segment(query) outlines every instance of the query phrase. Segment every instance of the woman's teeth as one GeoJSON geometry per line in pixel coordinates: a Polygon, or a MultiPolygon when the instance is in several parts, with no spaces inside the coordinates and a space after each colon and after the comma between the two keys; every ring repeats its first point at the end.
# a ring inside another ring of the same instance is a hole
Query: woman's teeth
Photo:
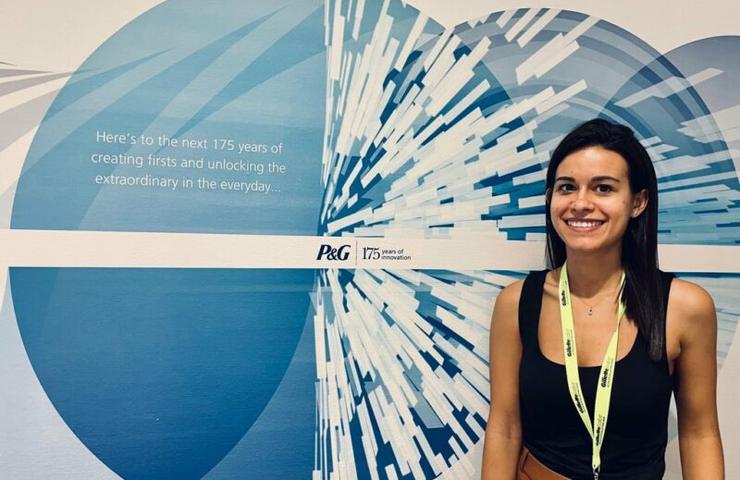
{"type": "Polygon", "coordinates": [[[594,221],[574,220],[568,220],[567,223],[570,226],[576,228],[595,228],[601,225],[604,221],[594,221]]]}

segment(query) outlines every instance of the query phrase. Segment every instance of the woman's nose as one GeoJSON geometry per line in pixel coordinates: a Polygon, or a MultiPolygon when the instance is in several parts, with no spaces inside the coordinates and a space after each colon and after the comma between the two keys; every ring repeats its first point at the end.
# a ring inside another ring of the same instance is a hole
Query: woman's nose
{"type": "Polygon", "coordinates": [[[589,192],[585,189],[580,189],[577,193],[577,195],[572,203],[571,208],[576,211],[582,211],[584,210],[589,211],[593,209],[593,205],[589,197],[589,192]]]}

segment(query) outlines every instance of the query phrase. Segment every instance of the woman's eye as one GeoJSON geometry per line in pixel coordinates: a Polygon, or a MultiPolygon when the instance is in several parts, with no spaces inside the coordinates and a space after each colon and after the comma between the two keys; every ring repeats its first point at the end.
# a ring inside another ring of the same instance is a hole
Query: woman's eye
{"type": "Polygon", "coordinates": [[[609,193],[613,191],[613,189],[611,185],[603,184],[601,184],[596,186],[596,188],[597,192],[602,193],[609,193]]]}
{"type": "Polygon", "coordinates": [[[575,189],[574,185],[565,183],[561,184],[556,187],[556,191],[560,193],[566,193],[574,191],[575,189]]]}

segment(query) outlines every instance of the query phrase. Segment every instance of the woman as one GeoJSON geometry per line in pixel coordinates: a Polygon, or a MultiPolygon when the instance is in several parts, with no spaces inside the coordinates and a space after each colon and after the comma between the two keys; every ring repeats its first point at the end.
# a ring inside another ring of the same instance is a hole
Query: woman
{"type": "Polygon", "coordinates": [[[496,299],[491,328],[491,408],[486,431],[483,464],[483,480],[548,479],[656,480],[663,477],[670,394],[675,393],[678,411],[679,439],[683,479],[723,479],[723,457],[716,410],[716,315],[711,297],[700,287],[657,270],[657,181],[650,158],[629,128],[598,119],[582,124],[566,136],[553,153],[546,177],[547,258],[552,271],[536,272],[504,289],[496,299]]]}

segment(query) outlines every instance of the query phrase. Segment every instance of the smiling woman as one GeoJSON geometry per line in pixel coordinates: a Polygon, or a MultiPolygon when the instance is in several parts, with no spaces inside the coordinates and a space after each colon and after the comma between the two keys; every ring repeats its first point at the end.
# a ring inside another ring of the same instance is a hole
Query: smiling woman
{"type": "Polygon", "coordinates": [[[657,269],[657,181],[650,157],[629,128],[598,119],[584,123],[567,135],[553,152],[546,178],[547,257],[551,270],[531,273],[525,280],[508,286],[497,298],[491,326],[491,407],[486,433],[483,466],[483,479],[547,480],[551,479],[658,480],[664,475],[668,411],[672,392],[677,397],[681,457],[684,479],[723,479],[723,462],[716,407],[716,316],[711,298],[703,289],[657,269]]]}

